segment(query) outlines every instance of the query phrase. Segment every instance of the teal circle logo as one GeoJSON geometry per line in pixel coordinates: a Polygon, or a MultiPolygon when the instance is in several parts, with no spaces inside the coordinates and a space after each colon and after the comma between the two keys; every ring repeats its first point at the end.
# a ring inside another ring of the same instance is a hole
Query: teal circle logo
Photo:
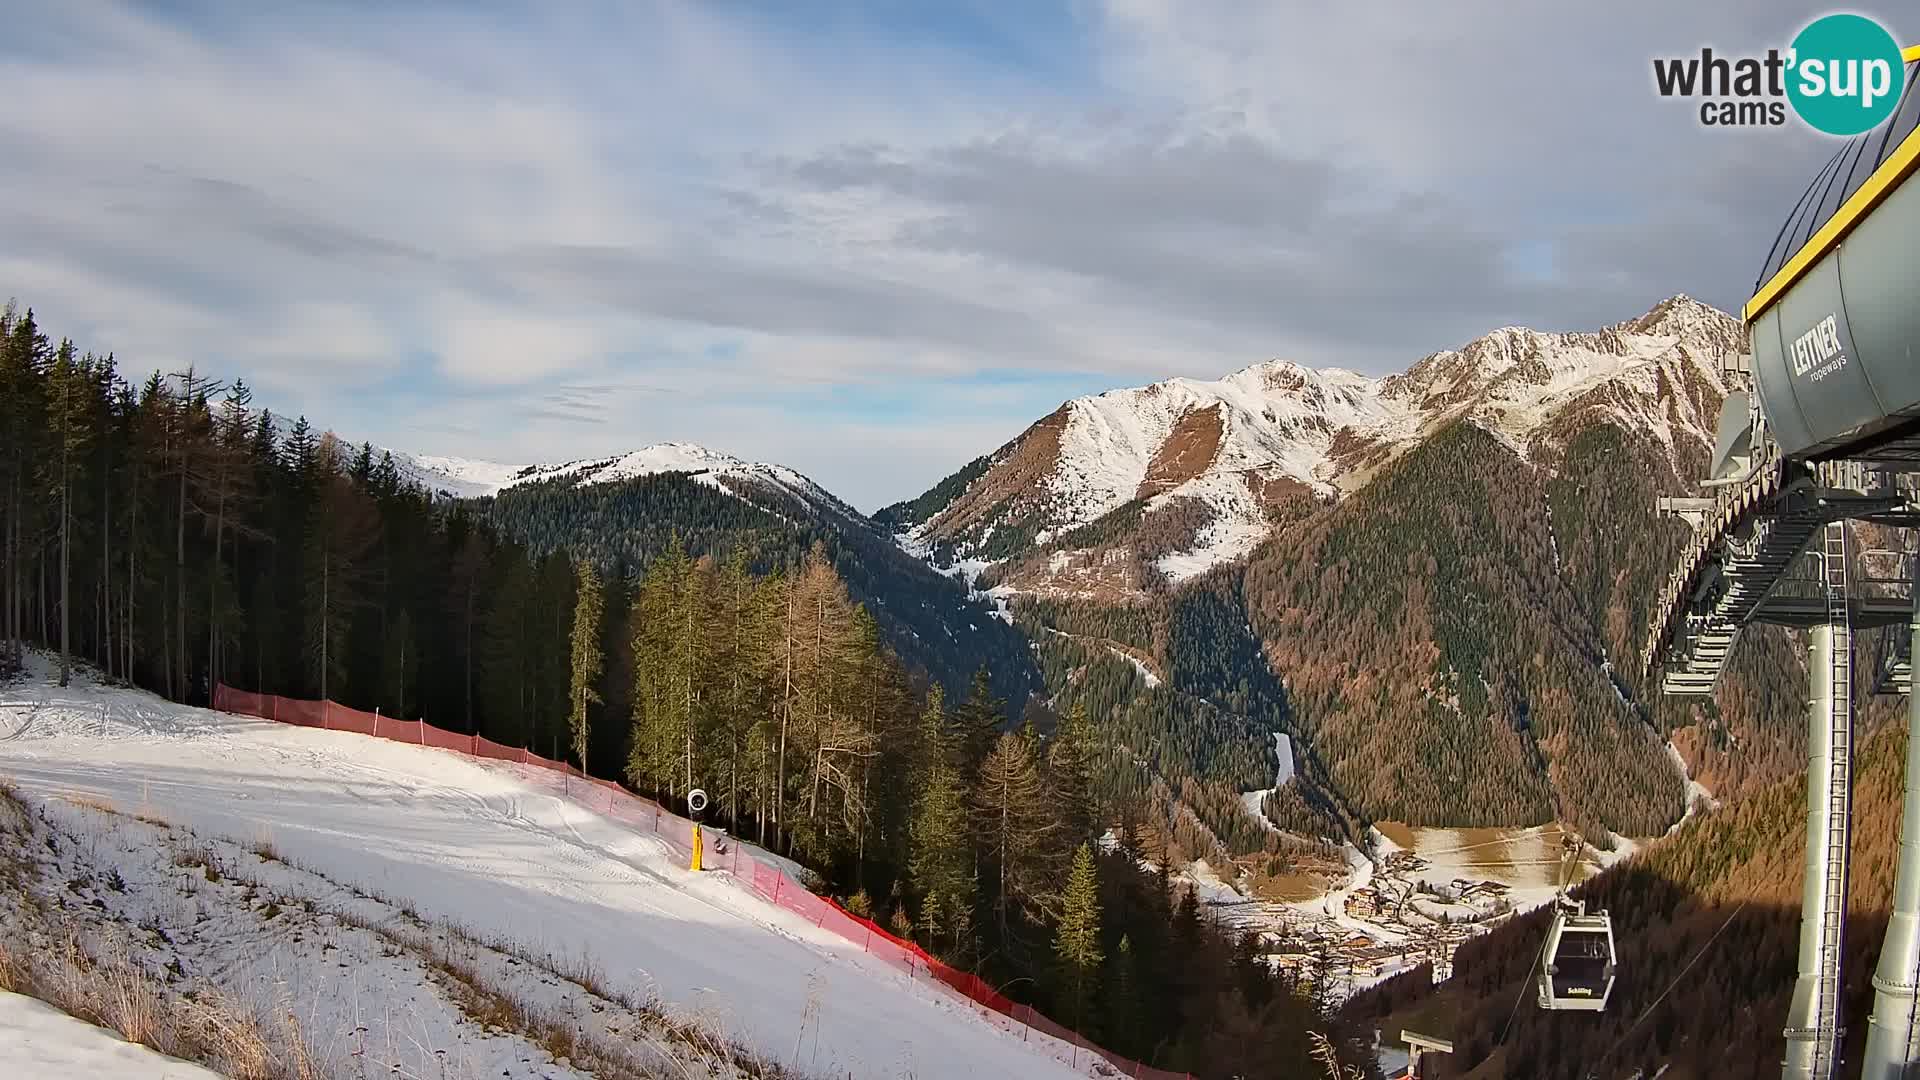
{"type": "Polygon", "coordinates": [[[1790,102],[1802,120],[1820,132],[1836,136],[1851,136],[1866,132],[1886,121],[1898,106],[1906,75],[1899,43],[1882,25],[1868,18],[1853,14],[1830,14],[1811,23],[1796,36],[1791,47],[1787,92],[1790,102]]]}

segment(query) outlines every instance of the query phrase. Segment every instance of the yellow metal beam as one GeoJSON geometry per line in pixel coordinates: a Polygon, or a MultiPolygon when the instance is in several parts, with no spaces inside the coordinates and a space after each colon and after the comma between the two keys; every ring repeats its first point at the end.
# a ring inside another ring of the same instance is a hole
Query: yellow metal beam
{"type": "MultiPolygon", "coordinates": [[[[1745,306],[1744,317],[1749,323],[1766,311],[1816,263],[1832,250],[1852,229],[1906,180],[1920,165],[1920,129],[1915,129],[1868,179],[1770,280],[1766,282],[1745,306]]],[[[1920,45],[1904,51],[1904,58],[1910,61],[1920,59],[1920,45]]]]}
{"type": "Polygon", "coordinates": [[[1906,49],[1903,53],[1903,61],[1910,63],[1920,61],[1920,44],[1906,49]]]}

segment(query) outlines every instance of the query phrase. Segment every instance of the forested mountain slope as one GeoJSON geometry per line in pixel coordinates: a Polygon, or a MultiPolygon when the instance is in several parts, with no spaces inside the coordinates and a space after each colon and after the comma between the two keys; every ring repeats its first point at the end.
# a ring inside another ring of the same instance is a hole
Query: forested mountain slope
{"type": "Polygon", "coordinates": [[[987,669],[997,695],[1020,706],[1040,683],[1026,639],[986,601],[970,595],[965,586],[904,552],[867,519],[789,469],[777,474],[743,470],[720,474],[676,470],[598,477],[576,472],[540,473],[474,502],[489,521],[539,555],[562,550],[590,558],[617,575],[640,571],[677,541],[693,556],[710,555],[723,562],[738,556],[757,572],[796,567],[818,541],[857,602],[865,604],[888,644],[908,664],[943,684],[956,698],[964,694],[975,671],[987,669]]]}
{"type": "Polygon", "coordinates": [[[1250,854],[1278,844],[1234,795],[1270,787],[1277,763],[1269,733],[1289,734],[1299,773],[1265,800],[1269,821],[1304,835],[1337,835],[1359,820],[1390,819],[1455,826],[1571,821],[1593,836],[1660,834],[1685,811],[1685,766],[1726,796],[1783,776],[1802,746],[1793,686],[1802,662],[1778,632],[1745,637],[1715,698],[1704,704],[1667,702],[1642,691],[1638,631],[1686,526],[1655,514],[1659,496],[1693,493],[1740,336],[1735,319],[1682,296],[1624,323],[1587,334],[1505,328],[1380,380],[1286,364],[1258,365],[1213,384],[1182,380],[1075,400],[922,496],[877,515],[902,530],[904,545],[940,566],[968,557],[982,587],[1010,602],[1037,644],[1050,691],[1110,719],[1132,774],[1109,777],[1122,790],[1166,789],[1228,850],[1250,854]]]}
{"type": "MultiPolygon", "coordinates": [[[[1795,975],[1806,805],[1804,774],[1776,781],[1724,809],[1692,819],[1671,836],[1578,889],[1589,904],[1610,911],[1620,949],[1620,977],[1607,1013],[1596,1016],[1538,1011],[1529,988],[1517,1013],[1513,1004],[1543,939],[1546,912],[1525,916],[1461,946],[1451,981],[1436,989],[1422,970],[1397,979],[1349,1004],[1349,1017],[1366,1021],[1412,1009],[1453,1037],[1458,1051],[1434,1061],[1431,1076],[1485,1079],[1572,1080],[1587,1076],[1661,1075],[1672,1080],[1772,1075],[1784,1053],[1783,1027],[1795,975]]],[[[1847,1028],[1845,1060],[1858,1062],[1872,1002],[1871,976],[1886,924],[1897,852],[1905,755],[1904,700],[1880,699],[1861,711],[1862,747],[1855,761],[1855,815],[1843,1016],[1847,1028]]]]}
{"type": "Polygon", "coordinates": [[[615,576],[641,572],[676,540],[695,556],[710,555],[725,561],[739,555],[756,572],[795,567],[817,540],[823,544],[857,600],[868,605],[888,643],[912,666],[960,696],[975,672],[985,667],[999,696],[1020,705],[1039,681],[1024,639],[995,608],[892,544],[890,533],[807,477],[782,465],[751,462],[693,443],[667,441],[619,454],[555,464],[518,465],[391,451],[399,477],[447,498],[470,500],[492,523],[542,556],[559,550],[590,557],[615,576]]]}

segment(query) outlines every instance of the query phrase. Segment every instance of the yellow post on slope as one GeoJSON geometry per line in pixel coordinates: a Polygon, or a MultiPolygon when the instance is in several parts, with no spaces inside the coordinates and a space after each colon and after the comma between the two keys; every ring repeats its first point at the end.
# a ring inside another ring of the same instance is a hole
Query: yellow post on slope
{"type": "Polygon", "coordinates": [[[701,827],[696,822],[692,827],[692,849],[690,869],[695,872],[702,871],[702,846],[701,827]]]}

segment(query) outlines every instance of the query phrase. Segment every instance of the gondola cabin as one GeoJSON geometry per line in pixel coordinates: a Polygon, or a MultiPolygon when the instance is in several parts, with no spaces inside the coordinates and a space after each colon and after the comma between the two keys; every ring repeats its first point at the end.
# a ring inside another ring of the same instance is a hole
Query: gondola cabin
{"type": "Polygon", "coordinates": [[[1604,1011],[1615,982],[1615,947],[1610,918],[1605,910],[1591,916],[1585,913],[1584,904],[1557,905],[1545,945],[1544,958],[1538,986],[1538,999],[1540,1008],[1559,1011],[1604,1011]]]}

